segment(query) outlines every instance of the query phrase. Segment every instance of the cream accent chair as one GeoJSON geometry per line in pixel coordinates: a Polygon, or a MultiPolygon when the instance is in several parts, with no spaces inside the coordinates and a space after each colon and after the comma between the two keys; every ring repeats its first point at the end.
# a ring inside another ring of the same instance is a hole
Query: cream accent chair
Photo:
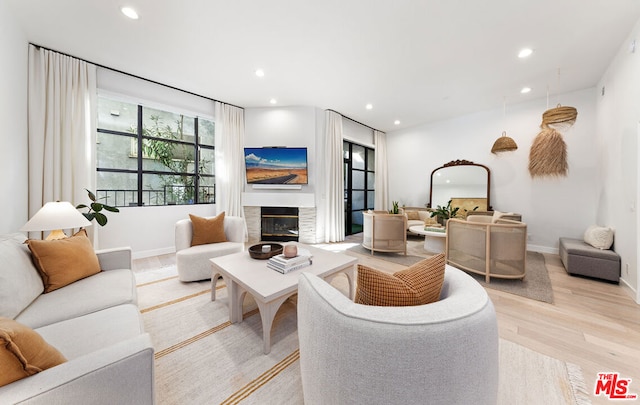
{"type": "Polygon", "coordinates": [[[495,222],[491,222],[491,217],[468,215],[467,220],[451,219],[447,222],[446,255],[447,263],[463,270],[478,274],[484,275],[488,284],[491,278],[520,279],[525,278],[526,264],[526,251],[527,225],[521,222],[505,219],[499,219],[495,222]]]}
{"type": "Polygon", "coordinates": [[[193,231],[192,223],[190,219],[183,219],[178,221],[175,225],[175,234],[176,262],[179,280],[184,282],[195,281],[210,279],[212,275],[212,268],[209,259],[238,252],[244,251],[245,231],[246,227],[244,218],[235,216],[225,216],[224,221],[224,229],[227,242],[208,244],[195,246],[191,246],[193,231]]]}
{"type": "Polygon", "coordinates": [[[431,218],[431,212],[427,209],[423,207],[403,207],[401,212],[407,215],[407,230],[408,232],[410,227],[418,225],[423,225],[429,222],[436,224],[437,223],[436,218],[431,218]]]}
{"type": "Polygon", "coordinates": [[[390,214],[383,211],[381,212],[363,212],[363,247],[370,250],[373,256],[374,251],[387,252],[403,252],[406,256],[407,242],[407,218],[405,214],[390,214]]]}
{"type": "Polygon", "coordinates": [[[397,307],[367,306],[354,303],[332,286],[316,276],[303,272],[299,278],[297,309],[301,377],[305,405],[344,404],[478,404],[495,405],[497,401],[499,361],[497,320],[494,307],[484,288],[469,275],[450,266],[446,266],[444,282],[439,302],[424,305],[397,307]]]}

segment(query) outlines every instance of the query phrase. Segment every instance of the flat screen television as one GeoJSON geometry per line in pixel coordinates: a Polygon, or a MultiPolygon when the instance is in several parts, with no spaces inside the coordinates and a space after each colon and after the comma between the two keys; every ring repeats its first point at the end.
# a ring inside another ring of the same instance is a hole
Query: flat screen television
{"type": "Polygon", "coordinates": [[[307,148],[271,147],[263,147],[261,148],[244,148],[245,161],[247,184],[308,184],[307,157],[307,148]]]}

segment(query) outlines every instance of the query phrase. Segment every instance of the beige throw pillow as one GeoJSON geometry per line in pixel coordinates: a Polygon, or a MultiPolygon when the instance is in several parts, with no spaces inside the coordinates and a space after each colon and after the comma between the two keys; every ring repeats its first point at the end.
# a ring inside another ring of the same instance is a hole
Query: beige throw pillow
{"type": "Polygon", "coordinates": [[[414,210],[406,210],[405,212],[407,215],[407,219],[410,220],[420,220],[420,215],[419,217],[418,211],[414,210]]]}
{"type": "Polygon", "coordinates": [[[204,218],[189,214],[193,227],[193,234],[191,244],[191,246],[223,242],[227,241],[224,229],[224,223],[225,213],[224,211],[213,218],[204,218]]]}
{"type": "Polygon", "coordinates": [[[491,223],[495,223],[504,216],[510,215],[514,215],[514,213],[510,212],[502,212],[494,210],[491,223]]]}
{"type": "Polygon", "coordinates": [[[387,273],[362,265],[358,265],[358,281],[355,302],[360,304],[378,306],[408,306],[428,304],[439,300],[444,279],[445,267],[445,261],[444,254],[440,254],[427,259],[423,260],[405,269],[392,274],[387,273]]]}
{"type": "Polygon", "coordinates": [[[90,241],[87,236],[86,231],[82,229],[71,237],[57,240],[27,240],[26,242],[32,254],[32,258],[43,280],[45,294],[101,271],[97,256],[90,241]]]}
{"type": "Polygon", "coordinates": [[[584,242],[596,248],[604,250],[608,249],[612,246],[614,237],[614,233],[612,228],[607,227],[603,227],[595,225],[591,225],[585,232],[584,237],[584,242]]]}
{"type": "Polygon", "coordinates": [[[28,327],[8,318],[0,318],[0,386],[6,385],[18,380],[35,374],[44,370],[66,362],[65,357],[56,349],[45,341],[39,334],[28,327]]]}

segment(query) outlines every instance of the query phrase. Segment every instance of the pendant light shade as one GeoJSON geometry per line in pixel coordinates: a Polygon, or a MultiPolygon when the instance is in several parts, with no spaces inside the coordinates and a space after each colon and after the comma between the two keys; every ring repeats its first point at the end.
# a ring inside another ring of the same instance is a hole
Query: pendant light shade
{"type": "Polygon", "coordinates": [[[495,141],[491,150],[492,153],[496,154],[501,152],[505,152],[517,150],[517,145],[514,140],[506,135],[506,131],[502,131],[502,136],[495,141]]]}

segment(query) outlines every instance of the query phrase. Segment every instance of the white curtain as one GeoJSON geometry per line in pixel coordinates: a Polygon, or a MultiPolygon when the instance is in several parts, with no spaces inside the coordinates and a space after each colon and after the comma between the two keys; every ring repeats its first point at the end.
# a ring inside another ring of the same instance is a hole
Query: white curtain
{"type": "Polygon", "coordinates": [[[376,130],[374,131],[375,145],[375,197],[374,206],[376,210],[388,210],[389,200],[388,173],[386,138],[386,134],[376,130]]]}
{"type": "Polygon", "coordinates": [[[68,201],[75,205],[89,202],[85,189],[95,191],[96,106],[96,66],[77,59],[30,45],[29,50],[28,101],[29,217],[33,216],[47,201],[68,201]]]}
{"type": "Polygon", "coordinates": [[[215,167],[216,189],[216,202],[217,212],[225,211],[226,215],[244,217],[241,198],[245,182],[244,147],[244,110],[221,102],[216,102],[215,107],[216,132],[215,143],[216,152],[215,167]]]}
{"type": "Polygon", "coordinates": [[[343,241],[345,236],[344,197],[344,170],[343,147],[343,135],[342,116],[336,112],[330,111],[325,111],[325,151],[326,155],[325,164],[323,175],[326,175],[325,184],[326,205],[325,210],[325,242],[336,242],[343,241]]]}

